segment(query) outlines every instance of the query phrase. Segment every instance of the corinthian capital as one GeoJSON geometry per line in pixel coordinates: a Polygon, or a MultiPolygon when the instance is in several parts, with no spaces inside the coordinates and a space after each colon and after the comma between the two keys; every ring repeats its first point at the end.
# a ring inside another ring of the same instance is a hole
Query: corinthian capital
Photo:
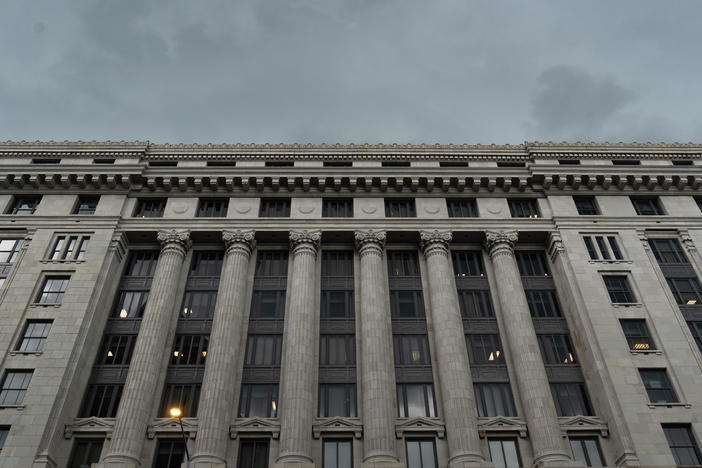
{"type": "Polygon", "coordinates": [[[518,239],[518,233],[515,229],[511,231],[486,231],[486,236],[485,245],[489,253],[491,253],[495,250],[501,247],[512,250],[518,239]]]}
{"type": "Polygon", "coordinates": [[[161,245],[163,250],[170,248],[177,248],[182,249],[183,252],[187,251],[191,246],[190,231],[169,230],[167,231],[159,231],[157,235],[157,239],[161,245]]]}
{"type": "Polygon", "coordinates": [[[435,230],[431,231],[420,231],[421,246],[426,256],[427,255],[437,250],[441,252],[448,253],[449,245],[452,239],[452,233],[449,231],[444,231],[435,230]]]}
{"type": "Polygon", "coordinates": [[[382,249],[385,243],[386,237],[386,233],[383,231],[356,231],[354,235],[355,239],[356,248],[360,251],[364,246],[371,244],[378,247],[378,248],[382,249]]]}
{"type": "Polygon", "coordinates": [[[250,253],[255,246],[255,231],[251,230],[246,231],[238,230],[230,231],[226,230],[222,232],[222,238],[227,249],[228,250],[235,247],[244,248],[250,253]]]}
{"type": "Polygon", "coordinates": [[[319,246],[321,239],[321,231],[310,231],[302,230],[300,231],[290,231],[289,237],[291,249],[295,250],[299,247],[303,246],[312,248],[316,252],[319,246]]]}

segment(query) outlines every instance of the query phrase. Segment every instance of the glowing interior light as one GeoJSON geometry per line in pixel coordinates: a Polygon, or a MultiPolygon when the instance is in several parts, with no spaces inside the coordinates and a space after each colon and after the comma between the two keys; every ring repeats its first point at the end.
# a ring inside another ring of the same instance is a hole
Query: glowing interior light
{"type": "Polygon", "coordinates": [[[488,359],[489,361],[493,361],[495,358],[494,354],[491,352],[488,359]]]}
{"type": "Polygon", "coordinates": [[[120,318],[126,318],[128,315],[128,311],[127,313],[126,309],[121,309],[120,314],[120,318]]]}
{"type": "Polygon", "coordinates": [[[273,411],[276,411],[277,410],[277,406],[275,401],[272,401],[272,407],[273,411]]]}
{"type": "Polygon", "coordinates": [[[420,355],[419,351],[412,351],[412,360],[414,361],[418,361],[420,359],[420,355]]]}
{"type": "Polygon", "coordinates": [[[178,357],[180,355],[179,351],[174,351],[173,355],[176,357],[178,357]]]}
{"type": "Polygon", "coordinates": [[[206,357],[207,353],[207,351],[202,351],[201,353],[203,357],[206,357]]]}
{"type": "Polygon", "coordinates": [[[112,351],[108,350],[107,356],[109,357],[113,357],[113,355],[112,351]]]}
{"type": "Polygon", "coordinates": [[[634,345],[634,349],[639,350],[646,350],[650,348],[650,345],[647,343],[635,343],[634,345]]]}
{"type": "Polygon", "coordinates": [[[499,358],[500,354],[500,350],[497,350],[495,353],[495,357],[498,358],[499,358]]]}
{"type": "Polygon", "coordinates": [[[697,303],[697,300],[693,299],[689,300],[688,300],[686,304],[691,305],[693,305],[697,303]]]}

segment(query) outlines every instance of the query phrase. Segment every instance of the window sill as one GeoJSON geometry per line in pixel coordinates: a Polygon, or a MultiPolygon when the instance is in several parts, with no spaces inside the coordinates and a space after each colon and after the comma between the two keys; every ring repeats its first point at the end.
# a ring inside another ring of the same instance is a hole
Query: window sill
{"type": "Polygon", "coordinates": [[[7,409],[15,409],[19,411],[20,411],[24,410],[26,406],[24,405],[0,405],[0,410],[7,409]]]}
{"type": "Polygon", "coordinates": [[[643,306],[643,304],[641,303],[612,303],[612,306],[616,308],[622,308],[635,307],[639,308],[643,306]]]}
{"type": "Polygon", "coordinates": [[[590,259],[588,262],[591,264],[633,264],[633,261],[631,260],[622,259],[618,260],[598,260],[590,259]]]}
{"type": "Polygon", "coordinates": [[[53,260],[47,259],[43,259],[45,260],[40,260],[40,263],[45,264],[78,264],[86,262],[84,261],[86,260],[64,259],[57,259],[53,260]]]}
{"type": "Polygon", "coordinates": [[[19,355],[34,355],[39,356],[43,354],[43,351],[19,351],[15,350],[8,353],[12,356],[19,355]]]}
{"type": "Polygon", "coordinates": [[[658,350],[655,349],[651,350],[630,350],[631,355],[640,355],[651,354],[662,355],[662,350],[658,350]]]}
{"type": "Polygon", "coordinates": [[[687,409],[691,408],[691,404],[687,403],[677,402],[679,403],[648,403],[648,407],[652,409],[659,407],[664,407],[662,408],[669,407],[667,408],[678,407],[683,407],[687,409]]]}
{"type": "Polygon", "coordinates": [[[52,308],[57,308],[61,306],[61,303],[53,303],[49,304],[43,303],[33,303],[28,306],[31,308],[49,308],[54,307],[52,308]]]}

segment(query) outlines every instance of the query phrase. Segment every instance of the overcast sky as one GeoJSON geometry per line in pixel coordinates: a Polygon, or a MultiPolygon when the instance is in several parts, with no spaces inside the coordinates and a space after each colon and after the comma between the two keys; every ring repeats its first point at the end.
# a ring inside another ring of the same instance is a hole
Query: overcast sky
{"type": "Polygon", "coordinates": [[[302,0],[298,1],[171,0],[167,1],[125,0],[4,0],[0,12],[0,140],[148,139],[153,142],[472,143],[519,143],[527,140],[702,141],[702,1],[589,0],[585,1],[302,0]]]}

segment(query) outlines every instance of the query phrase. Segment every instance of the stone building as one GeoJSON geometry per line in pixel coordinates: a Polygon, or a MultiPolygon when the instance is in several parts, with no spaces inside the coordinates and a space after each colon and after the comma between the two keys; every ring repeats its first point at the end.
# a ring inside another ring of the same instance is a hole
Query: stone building
{"type": "Polygon", "coordinates": [[[161,145],[144,142],[0,143],[0,345],[0,467],[58,468],[89,466],[105,468],[166,467],[221,467],[427,468],[699,465],[702,436],[702,209],[702,144],[579,144],[528,143],[513,146],[285,145],[161,145]],[[169,416],[175,406],[183,413],[180,420],[169,416]]]}

